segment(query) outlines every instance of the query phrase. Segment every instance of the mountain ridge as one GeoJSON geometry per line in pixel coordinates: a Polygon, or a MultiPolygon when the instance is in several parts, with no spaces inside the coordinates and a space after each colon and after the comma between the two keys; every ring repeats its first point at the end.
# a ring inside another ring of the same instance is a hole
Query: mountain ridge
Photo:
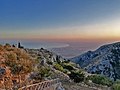
{"type": "Polygon", "coordinates": [[[120,42],[116,42],[116,43],[104,45],[98,48],[97,50],[93,51],[89,51],[79,56],[73,58],[70,60],[80,65],[81,67],[82,68],[86,70],[87,70],[87,72],[95,74],[101,74],[106,76],[109,77],[114,80],[119,79],[120,79],[119,73],[120,69],[119,66],[120,68],[120,42]]]}

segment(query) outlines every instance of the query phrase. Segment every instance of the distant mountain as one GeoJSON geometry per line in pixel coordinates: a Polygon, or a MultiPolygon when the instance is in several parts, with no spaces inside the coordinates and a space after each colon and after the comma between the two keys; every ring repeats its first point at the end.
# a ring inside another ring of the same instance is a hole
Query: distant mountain
{"type": "Polygon", "coordinates": [[[89,51],[79,56],[75,57],[71,59],[72,61],[78,64],[84,69],[88,71],[90,73],[95,74],[99,74],[104,75],[108,77],[109,77],[114,80],[119,79],[120,79],[120,42],[116,42],[118,43],[109,44],[101,46],[101,47],[94,51],[89,51]]]}

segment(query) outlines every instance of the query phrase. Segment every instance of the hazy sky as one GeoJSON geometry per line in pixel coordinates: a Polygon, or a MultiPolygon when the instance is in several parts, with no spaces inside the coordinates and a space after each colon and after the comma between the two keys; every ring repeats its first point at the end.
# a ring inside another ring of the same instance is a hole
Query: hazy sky
{"type": "Polygon", "coordinates": [[[42,39],[67,40],[120,40],[120,0],[0,0],[0,39],[42,39]]]}

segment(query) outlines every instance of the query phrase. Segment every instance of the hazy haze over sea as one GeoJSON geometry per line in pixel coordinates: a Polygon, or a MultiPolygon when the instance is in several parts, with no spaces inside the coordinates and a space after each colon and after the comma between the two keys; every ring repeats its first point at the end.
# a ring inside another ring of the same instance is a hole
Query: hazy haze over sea
{"type": "Polygon", "coordinates": [[[44,48],[56,53],[66,58],[71,58],[75,56],[79,55],[87,51],[96,49],[97,48],[103,44],[103,42],[69,42],[71,41],[66,42],[62,41],[64,42],[60,41],[33,41],[27,40],[29,41],[25,40],[23,41],[9,40],[2,40],[1,39],[0,44],[10,43],[11,45],[13,44],[17,45],[18,42],[21,42],[21,46],[22,45],[26,48],[32,48],[37,49],[44,48]]]}

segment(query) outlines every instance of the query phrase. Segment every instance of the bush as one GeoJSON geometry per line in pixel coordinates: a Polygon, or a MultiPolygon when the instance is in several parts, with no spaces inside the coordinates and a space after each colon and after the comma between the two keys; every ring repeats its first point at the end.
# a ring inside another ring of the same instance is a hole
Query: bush
{"type": "Polygon", "coordinates": [[[50,74],[50,69],[47,67],[42,66],[38,66],[38,69],[37,74],[32,77],[32,78],[37,80],[41,80],[45,77],[48,77],[50,74]]]}
{"type": "Polygon", "coordinates": [[[16,55],[13,53],[7,53],[5,57],[6,59],[4,63],[6,66],[12,67],[17,64],[16,61],[16,55]]]}
{"type": "Polygon", "coordinates": [[[6,42],[5,47],[11,47],[11,46],[8,42],[7,44],[6,42]]]}
{"type": "Polygon", "coordinates": [[[68,64],[64,64],[63,67],[64,68],[70,71],[75,69],[72,67],[74,66],[72,66],[68,64]]]}
{"type": "Polygon", "coordinates": [[[34,63],[32,59],[26,54],[28,53],[22,52],[19,50],[16,51],[20,54],[18,54],[14,52],[6,53],[5,55],[5,59],[6,59],[4,63],[5,65],[10,67],[12,73],[15,74],[26,73],[30,73],[32,71],[34,63]]]}
{"type": "Polygon", "coordinates": [[[11,70],[12,74],[18,74],[19,75],[23,68],[23,66],[15,64],[13,64],[13,67],[12,65],[11,70]]]}
{"type": "Polygon", "coordinates": [[[113,90],[120,90],[120,84],[113,84],[113,90]]]}
{"type": "Polygon", "coordinates": [[[87,79],[87,80],[91,80],[93,83],[104,85],[111,86],[112,84],[112,80],[111,80],[108,78],[104,76],[98,75],[90,75],[92,76],[88,76],[87,79]]]}
{"type": "Polygon", "coordinates": [[[60,64],[56,63],[55,65],[54,63],[54,67],[55,69],[63,72],[64,70],[62,66],[60,64]]]}
{"type": "Polygon", "coordinates": [[[69,76],[73,81],[74,79],[74,82],[78,83],[84,81],[85,76],[83,75],[85,74],[80,71],[71,71],[71,75],[70,73],[69,76]]]}
{"type": "Polygon", "coordinates": [[[113,87],[112,85],[113,90],[120,90],[120,81],[115,81],[117,82],[114,82],[113,87]]]}
{"type": "Polygon", "coordinates": [[[11,51],[12,49],[10,44],[8,43],[7,42],[4,46],[4,47],[7,51],[11,51]]]}
{"type": "Polygon", "coordinates": [[[18,60],[17,59],[17,57],[15,53],[9,53],[8,55],[7,53],[7,58],[12,61],[18,60]]]}

